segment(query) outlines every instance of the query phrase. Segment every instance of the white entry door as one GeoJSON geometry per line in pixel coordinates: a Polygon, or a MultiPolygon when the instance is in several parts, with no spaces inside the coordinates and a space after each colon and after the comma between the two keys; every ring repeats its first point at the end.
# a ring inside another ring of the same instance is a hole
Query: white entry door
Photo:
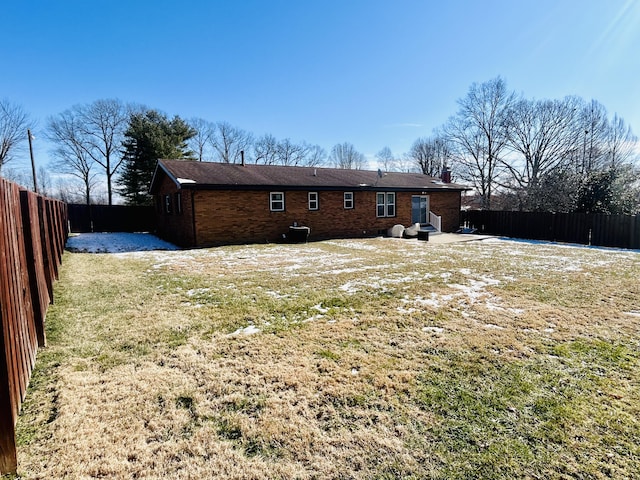
{"type": "Polygon", "coordinates": [[[429,196],[412,196],[411,203],[412,201],[412,224],[418,223],[423,224],[427,224],[429,217],[429,196]]]}

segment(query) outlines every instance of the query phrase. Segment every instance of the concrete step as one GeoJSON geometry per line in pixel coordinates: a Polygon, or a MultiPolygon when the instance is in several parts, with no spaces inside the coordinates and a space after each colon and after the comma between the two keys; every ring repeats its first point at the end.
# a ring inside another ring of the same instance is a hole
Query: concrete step
{"type": "Polygon", "coordinates": [[[438,232],[431,224],[421,224],[420,230],[423,231],[428,231],[430,235],[437,234],[441,233],[442,232],[438,232]]]}

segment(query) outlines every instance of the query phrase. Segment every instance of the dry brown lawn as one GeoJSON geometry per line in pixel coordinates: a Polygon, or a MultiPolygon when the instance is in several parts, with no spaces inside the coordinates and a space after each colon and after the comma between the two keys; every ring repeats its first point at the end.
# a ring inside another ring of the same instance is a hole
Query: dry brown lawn
{"type": "Polygon", "coordinates": [[[61,276],[47,321],[49,346],[41,352],[18,428],[20,478],[331,479],[452,478],[638,478],[640,470],[640,372],[640,256],[637,252],[494,240],[441,245],[402,239],[332,240],[302,245],[252,245],[189,251],[112,254],[65,253],[61,276]]]}

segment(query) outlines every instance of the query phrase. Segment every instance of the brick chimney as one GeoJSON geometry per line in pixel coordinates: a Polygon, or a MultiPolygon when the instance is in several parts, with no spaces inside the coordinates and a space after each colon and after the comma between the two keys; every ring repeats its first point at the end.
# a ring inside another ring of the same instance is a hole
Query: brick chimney
{"type": "Polygon", "coordinates": [[[443,168],[441,175],[441,179],[443,183],[451,183],[451,171],[449,167],[445,165],[443,168]]]}

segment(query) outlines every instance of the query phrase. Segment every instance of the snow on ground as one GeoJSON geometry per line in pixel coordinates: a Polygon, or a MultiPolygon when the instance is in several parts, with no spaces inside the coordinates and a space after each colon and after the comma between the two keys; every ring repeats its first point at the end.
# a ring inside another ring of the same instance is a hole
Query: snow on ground
{"type": "Polygon", "coordinates": [[[229,337],[241,335],[252,335],[260,332],[261,330],[253,325],[250,325],[244,328],[240,328],[228,335],[229,337]]]}
{"type": "Polygon", "coordinates": [[[81,233],[81,234],[70,236],[67,241],[66,248],[70,251],[75,252],[98,253],[110,253],[129,252],[159,250],[177,250],[176,246],[160,239],[154,235],[143,233],[81,233]]]}

